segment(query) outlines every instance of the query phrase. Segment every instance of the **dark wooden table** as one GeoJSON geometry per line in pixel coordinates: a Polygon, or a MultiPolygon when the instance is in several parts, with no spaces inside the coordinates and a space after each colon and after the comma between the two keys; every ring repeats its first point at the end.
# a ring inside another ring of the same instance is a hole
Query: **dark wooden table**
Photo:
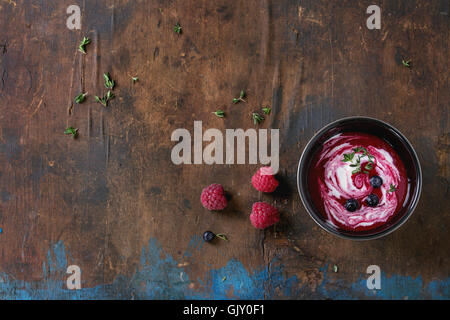
{"type": "Polygon", "coordinates": [[[449,299],[449,177],[449,1],[377,1],[381,9],[381,30],[368,30],[366,9],[372,1],[261,0],[217,1],[40,1],[0,0],[0,266],[0,298],[199,298],[300,299],[323,298],[449,299]],[[296,189],[296,167],[304,146],[316,131],[335,119],[352,115],[366,115],[390,122],[408,137],[418,152],[424,172],[423,191],[418,208],[407,223],[388,237],[368,242],[342,240],[321,230],[305,212],[296,189]],[[280,188],[272,195],[259,194],[248,182],[259,165],[176,165],[171,162],[172,132],[179,127],[193,131],[194,120],[201,120],[205,128],[255,128],[250,113],[268,104],[273,111],[257,128],[280,128],[280,188]],[[276,228],[259,231],[252,227],[248,218],[253,201],[266,200],[280,208],[282,217],[276,228]],[[233,197],[225,211],[213,214],[202,207],[199,198],[203,186],[220,182],[233,197]],[[115,97],[106,109],[93,98],[106,92],[101,75],[107,71],[116,82],[115,97]],[[368,290],[366,267],[377,264],[382,269],[381,290],[368,290]],[[66,8],[73,3],[81,7],[81,30],[68,30],[66,8]],[[78,265],[81,269],[82,290],[67,290],[67,266],[78,265]],[[226,234],[230,240],[204,244],[201,237],[205,229],[226,234]],[[231,101],[244,88],[248,102],[234,105],[231,101]],[[91,39],[84,56],[77,48],[84,35],[91,39]],[[68,125],[79,129],[77,140],[63,134],[68,125]],[[86,102],[74,104],[74,97],[88,91],[86,102]],[[224,109],[226,118],[216,118],[211,112],[224,109]],[[179,21],[183,33],[177,35],[172,28],[179,21]],[[401,61],[411,59],[411,67],[404,67],[401,61]]]}

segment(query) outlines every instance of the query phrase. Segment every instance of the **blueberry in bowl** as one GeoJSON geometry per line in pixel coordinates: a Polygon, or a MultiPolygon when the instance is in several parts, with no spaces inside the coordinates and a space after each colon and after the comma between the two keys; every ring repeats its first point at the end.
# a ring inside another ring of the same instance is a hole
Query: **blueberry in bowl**
{"type": "Polygon", "coordinates": [[[378,188],[382,186],[383,182],[382,178],[376,175],[375,175],[370,178],[370,183],[374,188],[378,188]]]}
{"type": "Polygon", "coordinates": [[[371,207],[376,207],[378,205],[379,201],[379,197],[375,194],[369,194],[366,199],[365,201],[368,206],[371,207]]]}

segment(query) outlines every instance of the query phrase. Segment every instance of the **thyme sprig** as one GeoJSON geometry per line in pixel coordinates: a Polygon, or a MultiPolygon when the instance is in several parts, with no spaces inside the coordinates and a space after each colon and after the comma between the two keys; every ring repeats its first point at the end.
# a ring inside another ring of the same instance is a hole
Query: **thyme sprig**
{"type": "Polygon", "coordinates": [[[109,106],[108,105],[108,101],[114,98],[115,96],[109,89],[106,95],[102,97],[96,96],[94,96],[96,101],[100,103],[105,107],[109,106]]]}
{"type": "Polygon", "coordinates": [[[355,168],[352,172],[352,174],[356,174],[362,172],[369,175],[369,171],[373,169],[375,157],[371,154],[368,151],[365,147],[357,147],[352,149],[353,152],[345,154],[343,154],[343,157],[342,162],[351,162],[350,167],[355,168]],[[365,168],[361,168],[361,159],[367,156],[368,160],[368,163],[363,167],[365,168]],[[355,159],[355,162],[352,161],[355,159]],[[356,159],[355,155],[357,155],[356,159]]]}
{"type": "Polygon", "coordinates": [[[264,114],[269,115],[271,112],[271,108],[269,107],[266,107],[262,108],[262,109],[264,113],[264,114]]]}
{"type": "Polygon", "coordinates": [[[182,30],[182,28],[179,23],[180,22],[177,22],[173,29],[174,29],[174,32],[180,34],[181,34],[182,30]]]}
{"type": "Polygon", "coordinates": [[[408,60],[404,60],[403,58],[402,63],[402,65],[405,67],[409,68],[410,66],[411,59],[410,61],[410,59],[408,60]]]}
{"type": "Polygon", "coordinates": [[[397,191],[397,187],[392,184],[390,184],[390,190],[389,188],[388,192],[393,192],[397,191]]]}
{"type": "Polygon", "coordinates": [[[92,41],[87,37],[83,37],[82,41],[80,43],[78,48],[80,52],[83,52],[81,53],[86,54],[85,48],[87,44],[88,44],[92,41]]]}
{"type": "Polygon", "coordinates": [[[244,90],[241,90],[240,94],[238,98],[234,98],[233,101],[234,105],[235,104],[241,101],[243,102],[247,102],[242,98],[244,98],[246,94],[244,90]]]}
{"type": "Polygon", "coordinates": [[[76,104],[82,103],[85,99],[87,95],[87,93],[82,93],[78,95],[77,95],[74,100],[76,104]]]}
{"type": "Polygon", "coordinates": [[[78,133],[78,129],[71,126],[69,126],[69,128],[68,126],[64,132],[64,134],[71,135],[73,139],[75,139],[78,133]]]}
{"type": "Polygon", "coordinates": [[[110,73],[105,73],[104,75],[103,73],[103,77],[105,82],[105,87],[110,90],[112,90],[114,88],[115,84],[114,80],[112,80],[109,74],[110,73]]]}
{"type": "Polygon", "coordinates": [[[261,123],[262,120],[264,120],[264,117],[259,114],[255,112],[253,114],[252,112],[252,117],[255,125],[261,123]]]}
{"type": "Polygon", "coordinates": [[[214,112],[211,112],[217,116],[217,117],[222,118],[225,116],[225,112],[221,110],[218,110],[214,112]]]}
{"type": "Polygon", "coordinates": [[[219,233],[221,234],[216,234],[216,238],[217,237],[225,241],[228,241],[228,239],[226,235],[224,234],[223,234],[219,233]]]}

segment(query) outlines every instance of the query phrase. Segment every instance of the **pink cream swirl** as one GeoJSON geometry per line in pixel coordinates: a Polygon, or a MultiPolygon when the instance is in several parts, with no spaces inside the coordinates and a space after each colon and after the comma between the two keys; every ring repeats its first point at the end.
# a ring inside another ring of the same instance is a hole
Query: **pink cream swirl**
{"type": "MultiPolygon", "coordinates": [[[[344,154],[352,153],[359,145],[352,143],[352,139],[348,136],[336,135],[325,142],[320,156],[319,163],[323,163],[324,169],[324,181],[319,181],[320,191],[324,204],[325,211],[328,216],[329,221],[333,224],[337,223],[352,229],[356,229],[360,227],[366,227],[385,222],[394,214],[398,203],[398,200],[395,192],[389,192],[390,186],[397,186],[400,180],[400,176],[399,171],[394,164],[394,161],[388,151],[370,146],[366,147],[368,153],[374,156],[374,165],[369,175],[364,173],[354,174],[352,172],[355,168],[350,166],[351,163],[342,161],[344,154]],[[367,206],[364,200],[369,194],[373,193],[374,189],[370,183],[369,176],[377,175],[382,178],[383,183],[378,192],[381,196],[379,198],[379,204],[375,207],[367,206]],[[361,207],[353,213],[346,210],[343,204],[347,199],[357,199],[361,207]]],[[[363,168],[368,161],[368,156],[361,156],[361,162],[363,168]]]]}

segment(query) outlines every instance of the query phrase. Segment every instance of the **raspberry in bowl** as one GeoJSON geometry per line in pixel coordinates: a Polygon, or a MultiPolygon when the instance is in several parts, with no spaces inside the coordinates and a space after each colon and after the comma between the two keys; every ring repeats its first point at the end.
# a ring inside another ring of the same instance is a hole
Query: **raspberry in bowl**
{"type": "Polygon", "coordinates": [[[339,120],[328,125],[318,132],[306,146],[299,163],[298,174],[298,187],[302,201],[311,217],[324,229],[334,234],[348,239],[363,240],[378,238],[395,230],[409,218],[417,204],[421,188],[421,169],[417,155],[408,140],[396,129],[384,122],[372,118],[362,117],[352,117],[339,120]]]}

